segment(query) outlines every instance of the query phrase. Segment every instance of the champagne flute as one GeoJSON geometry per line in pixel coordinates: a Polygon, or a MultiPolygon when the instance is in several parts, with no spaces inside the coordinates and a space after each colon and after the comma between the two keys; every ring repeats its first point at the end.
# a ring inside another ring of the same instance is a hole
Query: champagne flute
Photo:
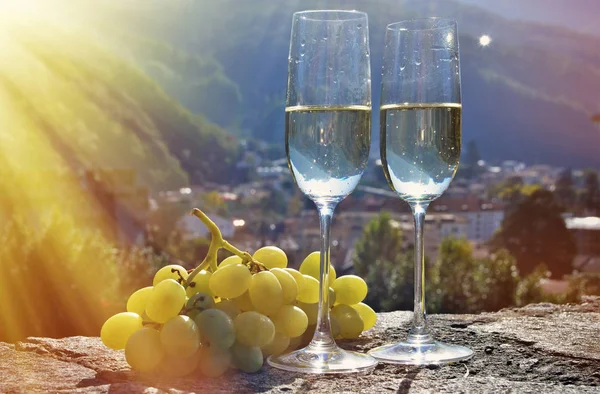
{"type": "Polygon", "coordinates": [[[412,327],[406,341],[373,349],[368,353],[381,361],[393,363],[423,365],[453,362],[470,358],[473,350],[461,346],[445,344],[434,340],[427,330],[426,321],[424,279],[424,247],[423,236],[425,213],[429,204],[447,189],[458,167],[461,148],[461,102],[459,52],[456,21],[437,18],[429,18],[398,22],[388,25],[386,31],[383,65],[380,114],[381,136],[380,146],[383,168],[389,184],[399,197],[409,204],[414,217],[415,236],[414,314],[412,327]]]}
{"type": "Polygon", "coordinates": [[[345,373],[367,370],[374,367],[377,361],[369,355],[343,350],[337,346],[331,332],[329,308],[330,226],[335,206],[355,189],[364,171],[369,156],[371,119],[370,66],[367,14],[357,11],[315,10],[294,13],[290,44],[286,109],[286,148],[288,163],[296,183],[303,193],[314,202],[318,210],[321,228],[320,275],[318,318],[313,339],[307,347],[284,355],[269,357],[268,362],[271,366],[295,372],[328,373],[345,373]]]}

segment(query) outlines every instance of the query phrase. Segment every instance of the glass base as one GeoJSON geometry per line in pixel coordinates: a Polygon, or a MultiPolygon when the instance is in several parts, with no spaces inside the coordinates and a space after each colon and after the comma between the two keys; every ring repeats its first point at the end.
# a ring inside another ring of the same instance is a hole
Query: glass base
{"type": "Polygon", "coordinates": [[[273,367],[288,371],[306,373],[334,374],[362,372],[367,372],[373,369],[378,363],[376,359],[366,354],[344,350],[334,345],[334,346],[323,348],[311,344],[304,348],[287,354],[275,356],[270,356],[267,360],[268,364],[273,367]]]}
{"type": "Polygon", "coordinates": [[[426,365],[452,363],[468,359],[473,356],[473,351],[465,346],[447,344],[442,342],[435,341],[428,335],[410,335],[407,341],[395,344],[385,345],[371,350],[367,353],[382,362],[399,364],[420,365],[426,365]]]}

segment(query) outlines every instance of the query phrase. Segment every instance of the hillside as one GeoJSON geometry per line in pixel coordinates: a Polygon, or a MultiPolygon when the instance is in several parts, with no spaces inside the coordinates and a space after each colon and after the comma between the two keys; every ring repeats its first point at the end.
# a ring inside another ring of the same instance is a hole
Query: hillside
{"type": "MultiPolygon", "coordinates": [[[[600,47],[600,39],[562,28],[506,19],[479,8],[452,1],[400,1],[382,0],[367,3],[358,1],[318,1],[314,0],[283,2],[260,0],[245,2],[236,0],[177,2],[175,6],[159,0],[151,4],[130,0],[107,8],[104,14],[97,15],[98,20],[128,21],[126,30],[130,34],[159,40],[189,55],[199,56],[220,72],[196,70],[196,79],[213,76],[210,105],[194,105],[189,102],[206,103],[206,88],[196,93],[177,91],[164,77],[156,77],[158,82],[188,106],[240,135],[248,135],[283,145],[283,102],[285,91],[289,32],[292,12],[302,9],[319,8],[356,8],[368,12],[370,20],[374,104],[378,104],[381,59],[385,24],[402,19],[435,15],[452,17],[458,19],[460,32],[464,109],[464,139],[476,139],[487,159],[514,159],[568,166],[600,166],[600,133],[589,119],[592,113],[600,109],[597,93],[600,89],[600,54],[594,49],[600,47]],[[478,45],[478,38],[482,33],[492,36],[492,45],[483,48],[478,45]]],[[[181,78],[190,78],[190,74],[177,71],[180,67],[166,57],[160,65],[181,78]]],[[[156,75],[156,71],[145,69],[149,75],[156,75]]],[[[373,143],[379,142],[375,131],[373,143]]]]}
{"type": "Polygon", "coordinates": [[[30,23],[14,23],[10,26],[3,25],[3,53],[9,61],[0,61],[0,94],[4,115],[0,118],[3,158],[16,169],[25,170],[51,169],[120,168],[135,170],[140,184],[154,190],[174,189],[193,182],[220,180],[223,173],[217,174],[213,168],[215,160],[222,163],[222,171],[229,171],[237,154],[237,141],[225,131],[203,119],[202,115],[193,115],[170,97],[156,83],[133,64],[104,49],[92,39],[79,32],[48,24],[34,30],[30,23]]]}
{"type": "MultiPolygon", "coordinates": [[[[378,106],[381,61],[385,24],[398,20],[436,15],[458,19],[460,34],[464,113],[463,122],[463,139],[477,141],[485,158],[491,160],[512,159],[570,167],[600,166],[600,130],[589,120],[592,114],[600,111],[600,52],[600,38],[560,27],[507,19],[480,8],[454,0],[422,0],[332,1],[312,0],[277,2],[269,0],[174,1],[108,0],[65,2],[49,0],[58,2],[54,10],[69,18],[65,24],[77,25],[91,36],[107,51],[142,70],[146,77],[192,112],[200,114],[239,137],[263,140],[280,147],[283,155],[284,117],[283,113],[291,16],[294,11],[315,8],[361,9],[370,15],[373,103],[378,106]],[[479,47],[478,38],[483,34],[491,35],[492,43],[487,47],[479,47]]],[[[374,116],[373,153],[378,152],[378,119],[374,116]]],[[[194,152],[202,152],[199,146],[194,152]]]]}

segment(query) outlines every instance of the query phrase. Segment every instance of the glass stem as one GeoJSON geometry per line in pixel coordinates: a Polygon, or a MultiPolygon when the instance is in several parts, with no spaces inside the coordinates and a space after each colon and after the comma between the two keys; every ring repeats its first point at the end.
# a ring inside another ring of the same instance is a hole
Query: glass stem
{"type": "Polygon", "coordinates": [[[331,348],[336,346],[333,338],[331,332],[329,309],[329,278],[330,256],[330,230],[333,213],[336,205],[326,204],[317,204],[319,213],[321,238],[320,255],[320,285],[319,294],[318,317],[315,332],[310,347],[331,348]]]}
{"type": "Polygon", "coordinates": [[[415,260],[414,283],[414,307],[413,326],[409,335],[409,342],[411,339],[421,341],[426,340],[429,336],[427,331],[426,322],[425,291],[425,271],[424,240],[424,223],[426,210],[430,202],[419,202],[410,204],[414,218],[415,230],[415,241],[414,250],[415,260]]]}

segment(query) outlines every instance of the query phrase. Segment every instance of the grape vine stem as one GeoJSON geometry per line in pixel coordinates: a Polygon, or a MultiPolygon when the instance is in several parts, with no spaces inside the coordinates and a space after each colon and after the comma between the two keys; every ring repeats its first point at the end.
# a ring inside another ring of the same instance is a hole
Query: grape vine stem
{"type": "Polygon", "coordinates": [[[185,283],[184,287],[188,287],[196,275],[203,270],[210,268],[213,272],[217,270],[217,254],[219,249],[223,248],[236,255],[242,259],[242,263],[248,265],[255,265],[259,271],[268,269],[264,265],[254,259],[249,252],[240,250],[224,239],[220,230],[216,224],[202,211],[195,207],[190,214],[197,217],[201,220],[211,233],[211,241],[207,254],[200,265],[197,266],[189,275],[185,283]]]}

